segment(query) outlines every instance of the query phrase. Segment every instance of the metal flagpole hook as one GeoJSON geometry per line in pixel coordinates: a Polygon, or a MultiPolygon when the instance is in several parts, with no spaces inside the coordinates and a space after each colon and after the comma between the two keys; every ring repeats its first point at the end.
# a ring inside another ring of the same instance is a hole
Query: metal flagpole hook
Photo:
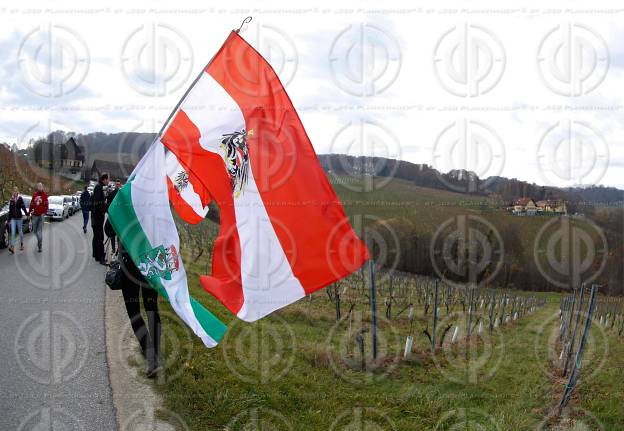
{"type": "Polygon", "coordinates": [[[240,26],[237,30],[235,30],[237,34],[240,33],[240,32],[244,25],[250,23],[252,20],[252,16],[247,16],[242,22],[240,26]]]}

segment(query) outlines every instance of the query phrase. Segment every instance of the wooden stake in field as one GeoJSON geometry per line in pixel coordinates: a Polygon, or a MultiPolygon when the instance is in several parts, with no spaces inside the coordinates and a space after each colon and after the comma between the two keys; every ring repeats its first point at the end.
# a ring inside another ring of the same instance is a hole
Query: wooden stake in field
{"type": "Polygon", "coordinates": [[[376,298],[375,279],[375,275],[374,262],[371,258],[369,261],[369,288],[371,311],[371,326],[372,348],[373,359],[377,359],[378,354],[377,339],[377,315],[376,298]]]}
{"type": "Polygon", "coordinates": [[[581,367],[582,358],[589,334],[593,314],[595,307],[596,295],[598,287],[597,285],[592,285],[585,325],[583,333],[576,355],[574,366],[572,369],[569,380],[565,387],[563,395],[559,405],[559,415],[569,401],[572,392],[577,382],[581,367]]]}

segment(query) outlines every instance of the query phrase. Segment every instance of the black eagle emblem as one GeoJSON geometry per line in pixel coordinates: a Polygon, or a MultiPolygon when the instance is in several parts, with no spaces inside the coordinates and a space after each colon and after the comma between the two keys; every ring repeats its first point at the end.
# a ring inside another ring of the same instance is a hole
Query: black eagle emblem
{"type": "Polygon", "coordinates": [[[249,167],[249,153],[247,143],[247,136],[253,136],[253,130],[246,131],[244,128],[242,130],[227,134],[222,135],[221,146],[224,152],[224,159],[226,164],[226,168],[230,178],[233,196],[238,197],[244,190],[247,183],[249,167]]]}
{"type": "Polygon", "coordinates": [[[174,188],[179,192],[183,191],[188,185],[189,183],[189,174],[184,170],[180,170],[182,171],[178,172],[175,178],[175,183],[174,188]]]}

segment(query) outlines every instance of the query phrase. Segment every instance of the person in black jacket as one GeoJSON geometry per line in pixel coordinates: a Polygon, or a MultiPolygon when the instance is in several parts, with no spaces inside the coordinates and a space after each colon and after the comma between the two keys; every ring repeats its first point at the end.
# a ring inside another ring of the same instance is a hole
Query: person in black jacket
{"type": "Polygon", "coordinates": [[[92,247],[94,259],[103,265],[108,265],[105,259],[104,240],[104,224],[107,207],[106,206],[106,198],[104,188],[109,182],[108,174],[102,174],[98,183],[94,188],[90,206],[91,214],[91,222],[93,233],[92,247]]]}
{"type": "Polygon", "coordinates": [[[88,186],[85,186],[83,191],[80,196],[80,204],[82,212],[83,218],[83,231],[86,235],[87,231],[87,227],[89,220],[91,195],[88,190],[88,186]]]}
{"type": "Polygon", "coordinates": [[[131,322],[133,331],[140,344],[142,353],[146,360],[148,365],[146,373],[148,378],[154,378],[161,369],[159,362],[160,348],[161,322],[158,309],[157,293],[147,282],[119,241],[119,261],[123,272],[121,288],[127,313],[131,322]],[[141,314],[140,305],[139,295],[141,295],[148,322],[147,327],[141,314]]]}
{"type": "Polygon", "coordinates": [[[20,250],[24,250],[23,240],[22,213],[27,216],[29,215],[22,198],[19,194],[18,188],[14,187],[12,195],[9,204],[9,211],[8,218],[10,226],[10,240],[9,251],[14,254],[14,247],[16,231],[19,231],[20,243],[20,250]]]}
{"type": "MultiPolygon", "coordinates": [[[[110,224],[108,219],[104,227],[104,232],[109,239],[110,239],[112,252],[115,253],[116,249],[116,235],[114,230],[110,224]]],[[[117,181],[115,184],[109,187],[109,191],[106,197],[106,204],[107,212],[118,191],[121,187],[121,182],[117,181]]]]}

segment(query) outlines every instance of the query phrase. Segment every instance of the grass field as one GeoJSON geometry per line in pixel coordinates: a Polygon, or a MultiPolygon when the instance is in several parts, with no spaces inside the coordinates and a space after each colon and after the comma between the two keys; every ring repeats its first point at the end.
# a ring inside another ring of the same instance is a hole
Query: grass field
{"type": "MultiPolygon", "coordinates": [[[[166,372],[155,384],[166,400],[166,409],[178,413],[190,430],[244,429],[309,430],[357,429],[436,430],[620,429],[624,423],[624,374],[624,341],[594,325],[583,365],[583,376],[572,401],[562,418],[552,423],[545,422],[560,398],[564,383],[554,366],[558,351],[556,336],[559,323],[557,295],[547,294],[547,304],[533,314],[502,327],[491,336],[485,330],[483,337],[431,354],[425,337],[417,333],[421,328],[420,322],[414,326],[415,345],[411,359],[403,359],[401,353],[410,327],[406,316],[380,322],[380,360],[378,364],[368,362],[364,371],[354,337],[359,323],[366,326],[369,317],[366,306],[357,308],[351,332],[347,321],[336,322],[332,304],[323,293],[301,301],[259,322],[247,324],[233,318],[194,284],[192,292],[230,326],[220,346],[207,350],[169,310],[164,320],[166,372]]],[[[364,332],[366,355],[370,355],[369,334],[364,332]]]]}
{"type": "MultiPolygon", "coordinates": [[[[538,293],[547,303],[535,312],[467,341],[460,335],[458,342],[431,354],[428,339],[421,333],[426,325],[423,307],[415,307],[415,319],[411,322],[406,311],[387,320],[380,308],[379,337],[380,354],[378,361],[370,361],[369,306],[363,301],[357,304],[349,318],[336,322],[334,305],[323,290],[251,325],[237,320],[198,285],[198,275],[210,272],[210,253],[196,250],[211,245],[207,240],[183,249],[192,294],[230,327],[219,347],[207,350],[163,303],[165,372],[153,383],[165,400],[165,408],[179,416],[183,429],[204,430],[533,430],[541,429],[624,430],[624,340],[594,324],[584,359],[581,378],[568,408],[558,418],[551,417],[565,386],[556,365],[560,349],[557,341],[559,293],[538,293]],[[411,358],[402,358],[407,335],[415,336],[411,358]],[[364,362],[356,337],[362,328],[364,362]]],[[[500,203],[490,199],[416,187],[405,181],[391,180],[383,189],[364,194],[335,184],[348,215],[368,214],[382,220],[402,219],[424,233],[435,231],[440,222],[454,215],[476,214],[498,224],[513,224],[522,232],[521,239],[531,251],[533,238],[548,218],[512,217],[500,208],[500,203]]],[[[183,245],[214,234],[214,225],[206,222],[190,230],[181,230],[183,245]]],[[[462,321],[462,316],[441,314],[442,323],[462,321]]]]}

